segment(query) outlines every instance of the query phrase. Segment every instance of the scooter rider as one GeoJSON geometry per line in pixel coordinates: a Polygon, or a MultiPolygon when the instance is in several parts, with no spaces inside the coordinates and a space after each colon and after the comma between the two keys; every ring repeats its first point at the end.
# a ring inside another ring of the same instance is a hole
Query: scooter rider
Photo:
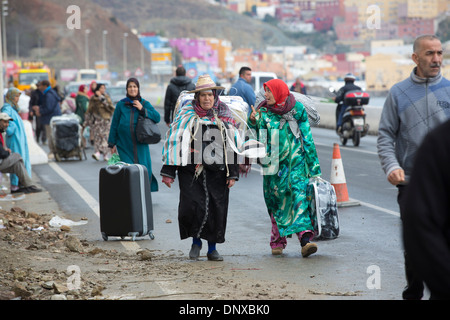
{"type": "Polygon", "coordinates": [[[338,92],[336,94],[335,101],[337,104],[336,114],[338,115],[337,118],[337,132],[340,132],[341,130],[343,116],[345,112],[346,106],[343,105],[345,95],[347,92],[355,90],[362,90],[360,87],[355,85],[354,82],[357,78],[351,73],[347,73],[344,78],[345,84],[344,86],[340,88],[338,92]]]}

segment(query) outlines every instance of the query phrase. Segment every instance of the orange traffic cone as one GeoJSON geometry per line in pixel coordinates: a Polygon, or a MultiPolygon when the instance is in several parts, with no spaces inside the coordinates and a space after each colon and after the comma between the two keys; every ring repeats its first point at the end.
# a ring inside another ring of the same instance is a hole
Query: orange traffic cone
{"type": "Polygon", "coordinates": [[[339,145],[336,143],[334,143],[331,169],[331,173],[330,182],[334,187],[337,199],[337,203],[338,207],[360,205],[360,203],[349,198],[343,166],[343,165],[340,153],[339,145]]]}

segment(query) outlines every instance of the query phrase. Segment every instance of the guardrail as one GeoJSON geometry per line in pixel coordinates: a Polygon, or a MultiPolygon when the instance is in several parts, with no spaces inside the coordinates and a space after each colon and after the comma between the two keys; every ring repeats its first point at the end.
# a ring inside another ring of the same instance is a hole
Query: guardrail
{"type": "MultiPolygon", "coordinates": [[[[320,121],[319,127],[331,129],[335,130],[336,126],[335,112],[336,108],[336,103],[328,101],[330,99],[313,96],[309,96],[314,100],[316,104],[316,108],[320,115],[321,120],[320,121]]],[[[369,135],[377,135],[382,108],[368,105],[364,107],[366,114],[366,121],[369,125],[369,135]]],[[[156,88],[148,89],[144,89],[142,93],[143,97],[149,100],[154,107],[158,107],[162,108],[164,103],[165,88],[158,87],[156,88]]]]}
{"type": "MultiPolygon", "coordinates": [[[[336,107],[336,103],[330,102],[326,99],[318,97],[310,96],[316,103],[316,108],[320,115],[320,122],[319,127],[332,129],[335,130],[336,128],[336,119],[335,115],[336,107]]],[[[366,121],[369,125],[369,134],[373,135],[377,135],[382,108],[380,107],[374,107],[369,105],[364,107],[366,114],[366,121]]]]}

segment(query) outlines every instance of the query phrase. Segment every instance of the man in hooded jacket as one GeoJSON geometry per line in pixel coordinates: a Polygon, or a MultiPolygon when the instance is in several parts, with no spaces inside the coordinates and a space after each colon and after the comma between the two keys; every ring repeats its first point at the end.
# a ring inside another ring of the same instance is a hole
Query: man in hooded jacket
{"type": "Polygon", "coordinates": [[[52,89],[48,80],[44,80],[39,83],[39,89],[42,93],[39,102],[39,106],[33,106],[33,110],[41,119],[41,123],[44,127],[46,135],[48,141],[48,145],[50,152],[48,156],[50,160],[53,158],[56,151],[53,139],[51,130],[50,123],[52,117],[61,115],[60,103],[61,99],[56,92],[52,89]]]}
{"type": "Polygon", "coordinates": [[[169,127],[173,119],[173,114],[177,100],[181,92],[185,90],[190,91],[195,89],[195,85],[190,78],[186,76],[186,71],[183,66],[179,66],[176,70],[176,76],[171,79],[166,91],[164,105],[164,120],[169,127]]]}

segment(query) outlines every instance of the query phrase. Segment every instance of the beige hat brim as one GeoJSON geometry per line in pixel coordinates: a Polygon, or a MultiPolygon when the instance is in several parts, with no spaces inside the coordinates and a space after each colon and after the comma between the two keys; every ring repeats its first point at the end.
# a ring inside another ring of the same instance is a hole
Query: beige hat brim
{"type": "Polygon", "coordinates": [[[190,93],[195,93],[201,91],[205,91],[215,89],[219,89],[224,90],[225,88],[226,87],[219,86],[215,86],[213,87],[209,87],[201,88],[190,91],[187,92],[190,93]]]}

